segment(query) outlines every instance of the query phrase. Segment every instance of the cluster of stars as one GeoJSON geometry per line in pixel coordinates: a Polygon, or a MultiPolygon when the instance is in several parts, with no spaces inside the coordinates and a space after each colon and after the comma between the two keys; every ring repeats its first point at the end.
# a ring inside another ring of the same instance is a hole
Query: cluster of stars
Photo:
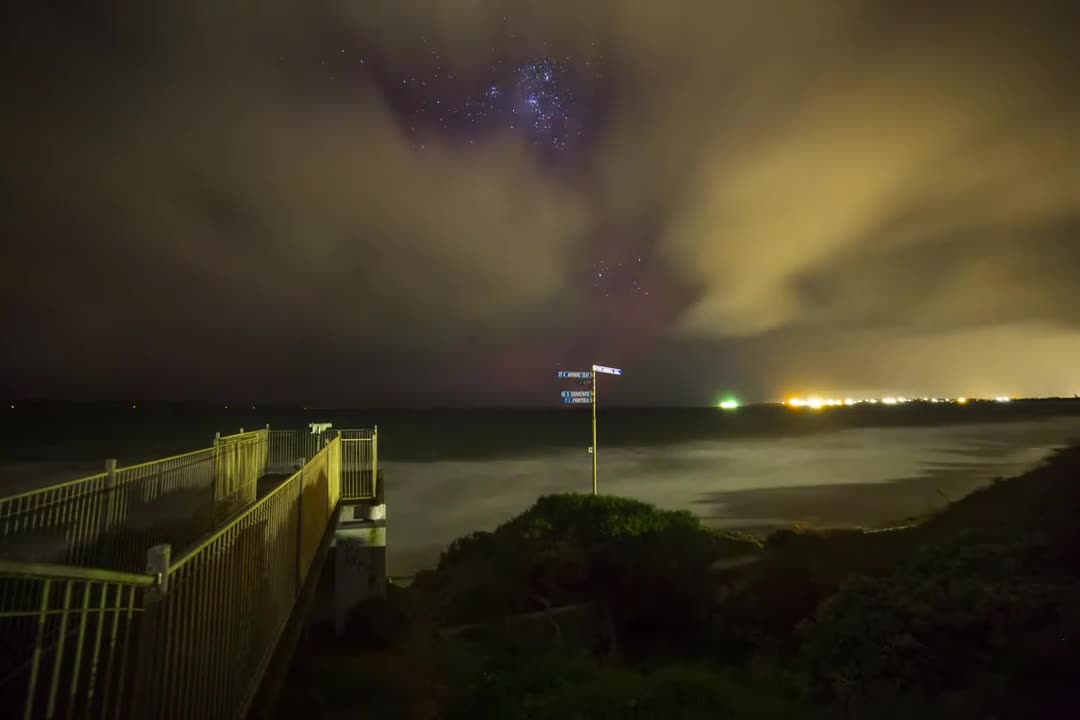
{"type": "Polygon", "coordinates": [[[575,101],[574,94],[569,84],[560,84],[560,79],[569,76],[568,69],[548,58],[518,66],[517,92],[523,100],[522,107],[513,110],[525,116],[535,137],[550,143],[558,150],[566,149],[570,123],[569,112],[575,101]]]}
{"type": "Polygon", "coordinates": [[[641,276],[642,258],[639,256],[626,263],[620,260],[610,263],[602,259],[592,265],[592,287],[596,293],[608,298],[615,296],[649,296],[649,291],[641,276]]]}
{"type": "Polygon", "coordinates": [[[425,52],[421,62],[408,71],[397,69],[376,76],[387,100],[419,147],[424,148],[433,137],[470,145],[477,144],[498,133],[512,132],[525,138],[541,152],[560,154],[571,149],[582,140],[583,128],[589,125],[591,107],[579,107],[578,95],[583,83],[598,83],[601,77],[593,58],[577,64],[569,57],[546,56],[522,61],[503,54],[493,46],[488,64],[476,68],[449,70],[438,50],[424,40],[425,52]]]}

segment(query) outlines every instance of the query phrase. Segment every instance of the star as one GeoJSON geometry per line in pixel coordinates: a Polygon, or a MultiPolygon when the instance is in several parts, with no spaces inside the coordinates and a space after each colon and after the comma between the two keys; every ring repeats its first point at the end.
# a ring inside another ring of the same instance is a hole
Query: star
{"type": "Polygon", "coordinates": [[[584,59],[576,60],[569,56],[542,56],[529,59],[515,58],[497,43],[474,71],[456,74],[442,69],[438,48],[424,35],[420,40],[426,45],[428,61],[412,67],[413,72],[404,77],[397,75],[384,86],[392,107],[407,120],[423,126],[411,130],[432,130],[441,142],[456,143],[466,147],[480,144],[478,133],[503,131],[512,133],[529,143],[543,159],[574,158],[574,152],[585,140],[581,130],[582,109],[578,108],[579,76],[574,72],[575,64],[584,69],[584,59]],[[528,122],[517,121],[523,115],[528,115],[528,122]]]}

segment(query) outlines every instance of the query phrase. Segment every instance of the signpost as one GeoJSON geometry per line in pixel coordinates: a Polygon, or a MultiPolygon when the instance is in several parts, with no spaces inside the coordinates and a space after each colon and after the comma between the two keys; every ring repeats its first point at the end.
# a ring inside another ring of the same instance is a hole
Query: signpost
{"type": "Polygon", "coordinates": [[[556,376],[560,379],[574,379],[581,384],[585,384],[591,381],[592,391],[562,391],[560,395],[564,404],[592,404],[592,446],[588,449],[592,456],[592,466],[593,496],[597,495],[597,374],[599,373],[622,376],[622,369],[598,365],[593,365],[591,371],[559,371],[556,376]]]}

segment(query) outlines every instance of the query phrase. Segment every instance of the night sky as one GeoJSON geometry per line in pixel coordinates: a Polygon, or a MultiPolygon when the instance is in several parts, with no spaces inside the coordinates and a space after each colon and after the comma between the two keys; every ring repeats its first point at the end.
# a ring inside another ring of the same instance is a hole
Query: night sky
{"type": "Polygon", "coordinates": [[[1074,2],[608,0],[527,2],[471,0],[70,1],[23,4],[3,21],[5,108],[0,118],[3,249],[1,392],[13,398],[50,398],[281,402],[341,405],[556,405],[554,373],[598,363],[626,368],[607,392],[614,404],[709,404],[728,393],[750,402],[812,392],[828,395],[1070,395],[1080,392],[1080,14],[1074,2]]]}

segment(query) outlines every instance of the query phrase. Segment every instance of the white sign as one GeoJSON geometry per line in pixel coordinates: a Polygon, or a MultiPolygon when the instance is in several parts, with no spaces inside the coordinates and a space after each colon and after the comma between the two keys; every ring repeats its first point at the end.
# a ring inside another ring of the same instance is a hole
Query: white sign
{"type": "Polygon", "coordinates": [[[623,370],[616,368],[609,367],[598,365],[593,365],[593,371],[603,373],[617,375],[621,375],[623,370]]]}

